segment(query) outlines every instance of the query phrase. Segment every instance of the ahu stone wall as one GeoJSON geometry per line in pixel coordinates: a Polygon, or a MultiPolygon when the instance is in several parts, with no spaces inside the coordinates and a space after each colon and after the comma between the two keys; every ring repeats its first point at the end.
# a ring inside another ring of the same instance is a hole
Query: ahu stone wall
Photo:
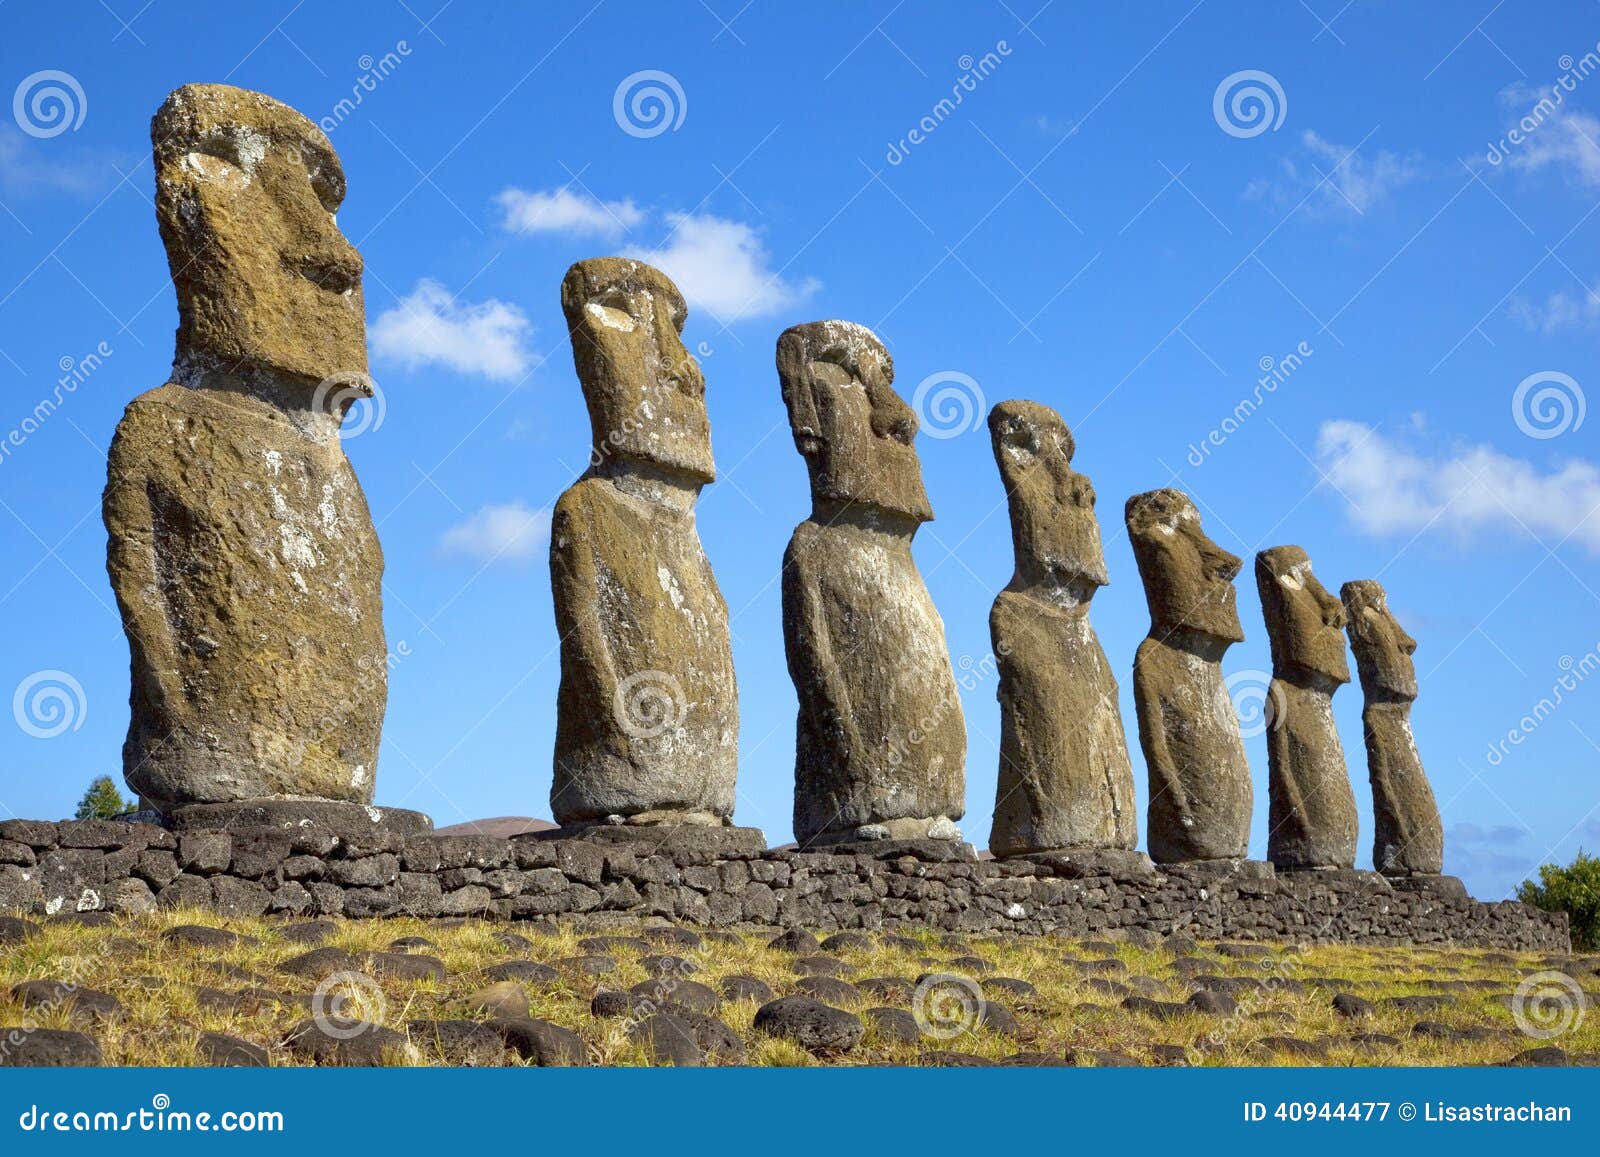
{"type": "Polygon", "coordinates": [[[1270,864],[1240,860],[1233,871],[1169,868],[1155,873],[1058,860],[951,862],[781,850],[742,853],[591,839],[525,839],[401,833],[381,828],[342,834],[317,826],[176,832],[146,824],[99,821],[0,821],[0,910],[52,915],[83,911],[141,912],[160,907],[201,908],[226,916],[293,915],[537,918],[579,917],[596,924],[655,918],[715,927],[802,927],[813,930],[921,926],[960,932],[1037,934],[1183,931],[1194,937],[1388,945],[1432,944],[1520,950],[1570,951],[1567,917],[1512,902],[1481,903],[1448,888],[1403,890],[1369,871],[1274,873],[1270,864]]]}

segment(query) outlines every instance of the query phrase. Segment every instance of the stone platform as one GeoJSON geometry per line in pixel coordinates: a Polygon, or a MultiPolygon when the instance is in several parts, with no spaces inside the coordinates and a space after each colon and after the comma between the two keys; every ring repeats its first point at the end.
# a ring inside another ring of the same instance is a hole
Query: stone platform
{"type": "Polygon", "coordinates": [[[949,862],[807,851],[731,850],[588,838],[445,836],[380,827],[340,834],[319,825],[172,831],[154,825],[108,821],[50,822],[0,821],[0,912],[143,911],[157,906],[201,908],[232,916],[277,913],[358,917],[482,915],[512,920],[582,915],[590,924],[655,917],[711,927],[797,927],[815,930],[923,926],[958,932],[1068,934],[1141,930],[1160,935],[1181,931],[1198,938],[1570,951],[1567,918],[1511,901],[1478,903],[1437,877],[1433,886],[1398,885],[1371,872],[1278,873],[1254,860],[1134,872],[1078,861],[949,862]]]}

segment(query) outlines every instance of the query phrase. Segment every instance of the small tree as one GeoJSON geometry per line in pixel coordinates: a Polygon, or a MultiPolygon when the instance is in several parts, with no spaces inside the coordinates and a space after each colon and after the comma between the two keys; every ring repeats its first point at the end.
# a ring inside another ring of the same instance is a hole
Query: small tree
{"type": "Polygon", "coordinates": [[[1600,858],[1588,856],[1580,849],[1573,863],[1565,868],[1551,863],[1539,867],[1539,881],[1525,880],[1518,888],[1518,897],[1521,901],[1549,911],[1564,911],[1568,914],[1574,947],[1585,950],[1600,948],[1600,858]]]}
{"type": "Polygon", "coordinates": [[[93,780],[84,794],[77,807],[74,818],[78,820],[111,818],[131,810],[133,805],[123,798],[109,776],[102,776],[93,780]]]}

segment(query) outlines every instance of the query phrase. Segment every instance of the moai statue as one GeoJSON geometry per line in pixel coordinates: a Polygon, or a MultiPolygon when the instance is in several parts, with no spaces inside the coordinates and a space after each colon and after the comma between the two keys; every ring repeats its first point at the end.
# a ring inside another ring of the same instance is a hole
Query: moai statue
{"type": "MultiPolygon", "coordinates": [[[[556,621],[561,640],[561,669],[551,802],[555,819],[568,835],[595,825],[644,829],[669,827],[727,828],[734,808],[738,752],[738,703],[725,602],[700,543],[694,509],[701,488],[715,480],[703,373],[680,339],[687,306],[676,286],[658,269],[619,257],[575,263],[562,281],[561,302],[593,432],[590,469],[558,499],[552,517],[550,556],[556,621]]],[[[748,835],[765,847],[755,829],[739,829],[726,835],[748,835]]]]}
{"type": "Polygon", "coordinates": [[[1345,646],[1343,605],[1317,580],[1305,550],[1289,544],[1261,551],[1256,558],[1256,578],[1269,638],[1273,671],[1268,708],[1272,714],[1267,733],[1269,761],[1269,858],[1277,869],[1353,868],[1358,831],[1356,804],[1331,706],[1332,694],[1350,680],[1345,646]]]}
{"type": "Polygon", "coordinates": [[[997,798],[989,845],[996,857],[1065,850],[1133,850],[1137,840],[1134,783],[1118,701],[1118,686],[1089,618],[1090,600],[1108,580],[1090,479],[1072,469],[1074,438],[1057,411],[1031,401],[1007,401],[995,406],[988,417],[994,453],[1007,492],[1015,552],[1015,571],[1009,586],[996,597],[989,619],[998,672],[1002,727],[997,798]]]}
{"type": "Polygon", "coordinates": [[[1219,665],[1227,648],[1244,639],[1233,583],[1242,561],[1205,536],[1197,509],[1187,495],[1175,489],[1161,489],[1130,497],[1125,508],[1125,520],[1151,614],[1151,629],[1137,650],[1134,667],[1134,696],[1142,750],[1150,773],[1147,839],[1150,857],[1161,864],[1237,860],[1247,854],[1253,792],[1238,719],[1219,665]]]}
{"type": "Polygon", "coordinates": [[[1437,804],[1422,765],[1411,728],[1410,715],[1418,690],[1413,659],[1416,643],[1390,613],[1384,588],[1374,580],[1347,581],[1341,588],[1341,599],[1347,615],[1347,629],[1364,695],[1363,726],[1375,821],[1373,864],[1378,871],[1390,876],[1435,875],[1443,871],[1443,831],[1437,804]]]}
{"type": "MultiPolygon", "coordinates": [[[[330,813],[314,801],[337,801],[361,814],[372,799],[387,686],[386,644],[381,609],[383,558],[364,496],[340,443],[345,408],[368,393],[361,258],[334,222],[346,188],[340,161],[323,132],[301,114],[261,94],[221,85],[189,85],[172,92],[152,121],[157,217],[176,291],[180,315],[171,380],[129,404],[113,439],[102,512],[109,535],[108,569],[132,652],[131,722],[124,750],[125,779],[143,801],[181,822],[262,822],[300,813],[330,813]]],[[[390,819],[424,827],[427,818],[397,811],[390,819]]]]}
{"type": "Polygon", "coordinates": [[[808,465],[813,501],[812,516],[797,526],[782,562],[782,603],[787,663],[799,698],[794,831],[800,846],[866,841],[952,855],[970,854],[954,822],[964,814],[965,729],[943,626],[913,559],[911,543],[918,526],[933,518],[913,444],[918,425],[915,414],[892,389],[893,363],[874,333],[852,322],[823,321],[790,328],[778,339],[777,368],[796,446],[808,465]]]}

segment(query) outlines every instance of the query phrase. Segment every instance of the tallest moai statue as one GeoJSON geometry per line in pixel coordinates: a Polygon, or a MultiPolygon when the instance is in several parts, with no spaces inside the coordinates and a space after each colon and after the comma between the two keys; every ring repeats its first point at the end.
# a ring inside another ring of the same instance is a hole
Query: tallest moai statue
{"type": "Polygon", "coordinates": [[[175,287],[180,314],[172,379],[130,403],[112,442],[103,508],[109,536],[108,569],[129,640],[132,660],[131,723],[124,750],[125,777],[146,803],[169,813],[186,806],[278,800],[371,803],[386,696],[386,645],[381,613],[382,556],[366,501],[339,441],[343,413],[358,393],[368,393],[361,258],[334,221],[346,188],[341,164],[324,133],[298,112],[261,94],[219,85],[190,85],[172,92],[152,121],[157,216],[175,287]]]}

